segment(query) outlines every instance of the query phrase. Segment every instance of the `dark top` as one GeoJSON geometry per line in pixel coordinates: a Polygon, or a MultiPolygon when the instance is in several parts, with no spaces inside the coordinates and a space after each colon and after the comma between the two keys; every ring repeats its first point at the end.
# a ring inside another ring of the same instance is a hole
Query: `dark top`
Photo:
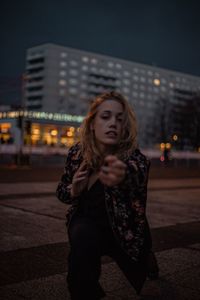
{"type": "Polygon", "coordinates": [[[106,227],[110,227],[109,223],[108,216],[106,209],[105,202],[104,187],[102,183],[101,183],[99,179],[97,179],[97,181],[93,184],[89,190],[85,189],[82,193],[81,195],[80,202],[79,214],[83,216],[87,217],[93,220],[98,225],[104,228],[106,227]]]}

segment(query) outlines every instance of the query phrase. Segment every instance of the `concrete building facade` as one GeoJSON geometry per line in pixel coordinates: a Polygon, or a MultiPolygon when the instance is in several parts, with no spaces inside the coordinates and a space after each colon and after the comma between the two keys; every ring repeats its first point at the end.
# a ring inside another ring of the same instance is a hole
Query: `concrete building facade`
{"type": "Polygon", "coordinates": [[[179,126],[179,118],[169,117],[173,111],[173,107],[180,107],[186,102],[194,98],[199,99],[200,85],[200,78],[185,74],[116,58],[52,44],[45,44],[39,46],[33,47],[27,50],[26,63],[26,69],[24,85],[24,104],[26,109],[33,111],[39,111],[57,113],[64,113],[72,115],[80,115],[84,116],[88,110],[88,106],[93,97],[105,91],[114,90],[123,94],[127,99],[135,110],[138,122],[139,132],[139,142],[142,147],[151,147],[157,143],[161,142],[165,135],[167,139],[176,134],[182,134],[175,129],[179,126]],[[163,112],[167,123],[172,122],[170,132],[163,134],[164,130],[168,130],[168,125],[163,123],[163,112]]]}

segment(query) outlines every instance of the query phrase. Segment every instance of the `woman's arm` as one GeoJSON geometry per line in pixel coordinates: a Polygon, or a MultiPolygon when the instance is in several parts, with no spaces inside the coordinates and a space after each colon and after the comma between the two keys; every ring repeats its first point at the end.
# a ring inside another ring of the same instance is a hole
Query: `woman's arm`
{"type": "Polygon", "coordinates": [[[74,173],[73,157],[77,154],[80,149],[78,144],[76,144],[69,149],[67,156],[64,170],[64,174],[63,174],[59,183],[57,187],[56,194],[56,195],[61,202],[68,204],[72,204],[74,197],[72,197],[71,193],[72,185],[72,181],[74,173]]]}
{"type": "Polygon", "coordinates": [[[132,212],[133,218],[131,221],[131,237],[129,234],[130,241],[134,246],[133,248],[134,252],[132,256],[137,260],[140,254],[144,243],[146,220],[146,210],[147,188],[148,176],[150,163],[145,156],[138,152],[138,154],[126,161],[127,168],[125,178],[121,184],[109,188],[111,196],[113,195],[114,198],[118,198],[121,202],[126,201],[129,207],[132,212]]]}

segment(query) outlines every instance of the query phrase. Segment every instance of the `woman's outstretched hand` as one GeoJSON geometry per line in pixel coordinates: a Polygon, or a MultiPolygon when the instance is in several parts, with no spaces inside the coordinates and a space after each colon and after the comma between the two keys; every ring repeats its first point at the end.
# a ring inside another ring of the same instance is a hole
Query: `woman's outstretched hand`
{"type": "Polygon", "coordinates": [[[81,193],[87,185],[89,176],[88,177],[89,173],[87,169],[87,166],[84,161],[80,166],[79,168],[74,175],[72,182],[71,195],[73,197],[75,197],[81,194],[81,193]]]}
{"type": "Polygon", "coordinates": [[[126,172],[126,168],[127,168],[126,164],[124,163],[115,156],[111,155],[108,155],[105,159],[104,164],[101,168],[99,174],[99,178],[102,183],[106,185],[111,187],[120,183],[124,180],[126,172]]]}

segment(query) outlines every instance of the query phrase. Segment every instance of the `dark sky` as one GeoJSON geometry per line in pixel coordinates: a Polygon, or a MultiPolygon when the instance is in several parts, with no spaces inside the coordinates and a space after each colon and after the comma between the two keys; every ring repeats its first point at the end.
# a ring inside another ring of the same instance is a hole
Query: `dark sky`
{"type": "Polygon", "coordinates": [[[74,1],[62,0],[15,0],[11,1],[7,0],[1,0],[0,9],[0,39],[1,45],[0,49],[1,53],[0,58],[0,78],[11,77],[18,77],[24,71],[25,59],[25,52],[27,48],[48,42],[112,56],[146,64],[152,64],[157,66],[200,76],[200,1],[196,0],[136,0],[84,0],[74,1]]]}

